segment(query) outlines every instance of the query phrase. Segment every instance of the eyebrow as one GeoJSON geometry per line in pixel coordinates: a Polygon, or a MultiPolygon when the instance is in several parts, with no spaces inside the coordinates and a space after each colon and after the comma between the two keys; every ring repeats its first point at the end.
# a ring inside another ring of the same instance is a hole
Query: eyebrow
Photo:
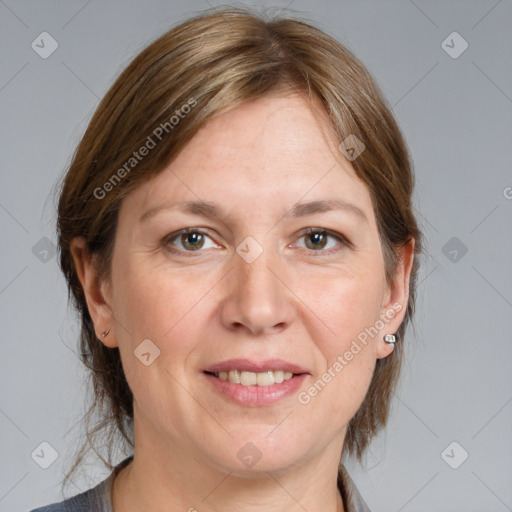
{"type": "MultiPolygon", "coordinates": [[[[281,219],[286,218],[298,218],[318,213],[340,210],[353,214],[368,224],[368,219],[365,213],[358,206],[340,199],[333,199],[331,200],[320,200],[303,203],[296,203],[292,208],[282,215],[281,219]]],[[[164,203],[151,208],[141,215],[138,222],[143,222],[153,217],[162,211],[169,210],[177,210],[182,212],[205,217],[214,217],[225,220],[226,216],[221,207],[214,203],[202,201],[187,201],[183,202],[164,203]]]]}
{"type": "Polygon", "coordinates": [[[331,200],[321,200],[304,203],[297,203],[290,211],[286,213],[284,217],[297,218],[317,213],[321,213],[330,211],[339,210],[354,214],[367,223],[368,223],[367,217],[363,210],[357,206],[353,204],[340,199],[335,199],[331,200]]]}

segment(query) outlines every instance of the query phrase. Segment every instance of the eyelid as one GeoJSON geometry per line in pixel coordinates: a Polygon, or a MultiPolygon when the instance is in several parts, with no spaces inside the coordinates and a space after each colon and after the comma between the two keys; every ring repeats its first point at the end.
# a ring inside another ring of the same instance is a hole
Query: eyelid
{"type": "MultiPolygon", "coordinates": [[[[185,251],[173,247],[170,243],[182,235],[190,233],[199,233],[211,239],[214,243],[218,243],[210,236],[208,228],[193,227],[188,228],[183,228],[164,237],[162,241],[163,244],[169,252],[177,254],[187,254],[187,256],[198,256],[203,251],[200,249],[196,251],[185,251]]],[[[353,243],[340,233],[329,229],[318,227],[311,227],[303,229],[296,237],[296,240],[301,238],[309,234],[320,233],[324,233],[328,236],[337,239],[341,246],[352,248],[354,247],[353,243]]],[[[321,250],[317,251],[311,250],[307,250],[308,253],[315,254],[319,256],[328,254],[339,251],[340,249],[332,248],[328,250],[321,250]]]]}
{"type": "Polygon", "coordinates": [[[171,242],[178,238],[184,234],[194,233],[198,233],[211,239],[214,243],[218,245],[216,241],[212,237],[209,233],[208,229],[204,228],[197,227],[192,227],[188,228],[184,228],[168,235],[163,238],[162,243],[165,248],[170,252],[176,254],[185,254],[188,256],[199,256],[202,251],[201,250],[193,251],[184,251],[180,249],[176,248],[171,245],[171,242]]]}
{"type": "MultiPolygon", "coordinates": [[[[340,242],[341,245],[350,248],[354,248],[353,244],[347,237],[340,233],[336,231],[330,230],[326,228],[316,227],[310,227],[302,231],[298,237],[299,239],[304,236],[308,234],[321,233],[325,233],[326,235],[336,239],[340,242]]],[[[308,251],[315,254],[315,252],[319,255],[324,254],[328,254],[339,249],[332,249],[324,251],[308,251]]]]}

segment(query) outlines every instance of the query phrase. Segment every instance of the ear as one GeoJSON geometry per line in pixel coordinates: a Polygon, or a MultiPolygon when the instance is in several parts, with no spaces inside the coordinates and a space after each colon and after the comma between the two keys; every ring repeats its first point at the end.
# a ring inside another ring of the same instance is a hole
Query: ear
{"type": "MultiPolygon", "coordinates": [[[[396,333],[402,323],[406,313],[409,296],[409,288],[410,276],[413,264],[414,257],[415,239],[411,237],[406,244],[397,252],[398,262],[395,277],[391,284],[387,284],[382,306],[380,318],[384,325],[379,333],[377,341],[377,359],[386,357],[392,352],[394,348],[392,344],[386,343],[383,339],[383,335],[396,333]]],[[[401,341],[397,339],[397,344],[401,341]]]]}
{"type": "Polygon", "coordinates": [[[94,324],[96,335],[106,347],[113,348],[117,346],[117,342],[115,334],[115,326],[110,304],[110,291],[108,283],[100,278],[94,264],[94,259],[87,249],[86,243],[84,237],[80,237],[72,240],[70,247],[79,279],[85,294],[88,310],[94,324]],[[100,334],[110,329],[108,336],[102,337],[100,334]]]}

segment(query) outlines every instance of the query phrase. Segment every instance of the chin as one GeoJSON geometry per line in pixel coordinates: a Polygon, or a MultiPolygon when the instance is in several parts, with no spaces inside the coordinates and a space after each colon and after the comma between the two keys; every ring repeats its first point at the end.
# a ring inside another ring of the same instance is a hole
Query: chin
{"type": "Polygon", "coordinates": [[[241,477],[250,477],[260,473],[273,472],[283,472],[295,465],[306,456],[304,450],[307,446],[308,439],[298,439],[294,436],[289,436],[290,426],[286,432],[283,427],[263,425],[257,429],[251,424],[250,432],[246,431],[237,435],[232,436],[219,454],[211,453],[216,465],[219,469],[241,477]],[[283,431],[278,434],[277,430],[282,427],[283,431]]]}

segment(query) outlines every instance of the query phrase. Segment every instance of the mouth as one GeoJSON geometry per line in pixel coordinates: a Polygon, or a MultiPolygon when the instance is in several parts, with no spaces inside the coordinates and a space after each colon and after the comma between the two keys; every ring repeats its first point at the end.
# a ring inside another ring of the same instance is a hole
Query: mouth
{"type": "Polygon", "coordinates": [[[310,374],[305,368],[281,359],[268,359],[259,361],[246,359],[231,359],[213,365],[203,370],[202,372],[210,388],[217,396],[243,407],[256,407],[271,406],[296,394],[305,383],[307,378],[310,374]]]}
{"type": "Polygon", "coordinates": [[[304,374],[302,373],[295,373],[283,370],[269,370],[261,372],[255,372],[239,370],[234,369],[234,370],[215,372],[205,371],[204,373],[220,379],[222,381],[227,381],[234,384],[238,384],[242,386],[261,386],[259,387],[271,386],[275,384],[280,384],[291,379],[295,376],[304,374]]]}

